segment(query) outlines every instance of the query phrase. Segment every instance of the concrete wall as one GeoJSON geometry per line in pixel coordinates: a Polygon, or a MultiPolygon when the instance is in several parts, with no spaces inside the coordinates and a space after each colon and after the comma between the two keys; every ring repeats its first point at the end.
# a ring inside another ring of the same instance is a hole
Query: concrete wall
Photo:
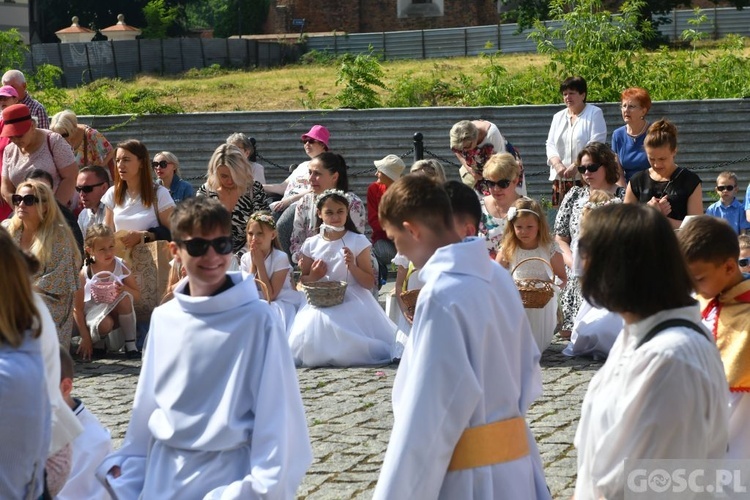
{"type": "MultiPolygon", "coordinates": [[[[552,116],[562,105],[467,108],[428,108],[316,111],[238,112],[140,116],[130,121],[128,116],[80,117],[81,122],[91,124],[102,132],[114,143],[127,138],[137,138],[144,141],[152,155],[161,150],[171,150],[180,159],[185,177],[198,177],[203,175],[212,152],[232,132],[240,131],[256,138],[259,152],[269,161],[261,161],[266,167],[266,176],[274,182],[284,179],[288,171],[273,167],[270,162],[286,167],[307,160],[299,139],[314,124],[324,124],[331,132],[331,149],[343,155],[349,165],[355,191],[364,197],[367,185],[374,180],[372,162],[388,154],[407,154],[406,163],[410,164],[414,132],[423,133],[427,158],[433,156],[458,164],[449,149],[449,130],[453,123],[462,119],[487,119],[497,124],[502,134],[520,149],[527,172],[530,196],[549,198],[548,170],[544,145],[552,116]]],[[[679,130],[677,163],[694,170],[704,179],[704,192],[713,190],[716,176],[721,170],[732,169],[739,175],[742,195],[750,179],[750,146],[747,123],[750,110],[750,99],[697,101],[655,102],[648,117],[652,121],[665,116],[673,121],[679,130]],[[727,166],[721,164],[743,160],[727,166]]],[[[603,109],[609,132],[622,125],[618,103],[599,104],[603,109]]],[[[450,175],[456,179],[457,166],[444,162],[450,175]]],[[[194,178],[193,183],[197,185],[202,181],[194,178]]]]}

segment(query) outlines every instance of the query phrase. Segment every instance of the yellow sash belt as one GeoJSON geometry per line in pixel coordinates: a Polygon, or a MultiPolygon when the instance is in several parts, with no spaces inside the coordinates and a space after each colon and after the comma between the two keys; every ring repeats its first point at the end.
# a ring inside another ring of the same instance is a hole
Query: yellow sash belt
{"type": "Polygon", "coordinates": [[[526,429],[526,423],[522,416],[466,429],[463,433],[456,446],[448,468],[449,471],[453,471],[474,468],[516,460],[529,454],[529,446],[526,429]]]}

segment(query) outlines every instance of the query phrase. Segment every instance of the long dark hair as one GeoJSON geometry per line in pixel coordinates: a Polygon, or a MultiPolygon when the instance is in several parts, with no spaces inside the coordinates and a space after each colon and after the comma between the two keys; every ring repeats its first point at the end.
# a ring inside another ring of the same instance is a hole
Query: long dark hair
{"type": "Polygon", "coordinates": [[[347,216],[344,226],[347,230],[355,233],[360,234],[359,230],[356,227],[349,213],[349,201],[346,197],[334,192],[326,192],[318,197],[316,200],[316,205],[315,228],[318,231],[323,220],[316,214],[327,200],[331,199],[346,206],[347,216]]]}
{"type": "Polygon", "coordinates": [[[590,211],[583,221],[578,246],[580,254],[585,263],[581,284],[582,294],[592,304],[620,313],[626,312],[645,318],[664,310],[688,306],[696,302],[691,296],[693,287],[686,263],[673,230],[666,217],[653,208],[640,204],[612,204],[590,211]]]}
{"type": "Polygon", "coordinates": [[[340,190],[344,192],[349,192],[349,185],[347,172],[348,166],[347,166],[344,158],[338,154],[326,151],[316,156],[314,159],[320,161],[321,165],[332,174],[338,173],[336,189],[340,190]]]}

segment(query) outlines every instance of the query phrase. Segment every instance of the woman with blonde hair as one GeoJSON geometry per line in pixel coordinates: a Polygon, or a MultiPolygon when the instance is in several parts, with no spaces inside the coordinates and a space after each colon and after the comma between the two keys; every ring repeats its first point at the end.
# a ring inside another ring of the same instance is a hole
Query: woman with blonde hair
{"type": "Polygon", "coordinates": [[[520,197],[516,190],[520,177],[521,172],[520,167],[514,156],[509,153],[499,153],[490,157],[484,167],[483,180],[479,181],[482,186],[482,191],[490,194],[480,198],[482,210],[482,217],[479,228],[479,232],[487,241],[487,245],[490,256],[494,259],[501,246],[504,232],[507,222],[507,217],[508,210],[520,197]]]}
{"type": "Polygon", "coordinates": [[[99,131],[87,125],[78,123],[77,115],[72,110],[65,110],[55,114],[50,120],[50,130],[58,133],[68,142],[73,150],[76,160],[79,169],[85,166],[92,165],[104,166],[109,169],[110,177],[114,177],[114,166],[115,149],[99,131]]]}
{"type": "Polygon", "coordinates": [[[414,162],[410,169],[410,174],[419,174],[426,175],[432,178],[437,182],[441,184],[445,183],[447,179],[445,175],[444,168],[440,161],[433,159],[424,159],[414,162]]]}
{"type": "Polygon", "coordinates": [[[33,297],[29,276],[38,263],[21,252],[5,230],[0,229],[0,285],[2,289],[11,291],[0,302],[0,387],[4,388],[0,394],[0,440],[7,453],[0,453],[0,498],[41,498],[44,486],[44,468],[50,445],[51,421],[49,400],[46,390],[45,370],[41,350],[41,318],[33,297]]]}
{"type": "Polygon", "coordinates": [[[79,286],[78,273],[81,263],[81,258],[75,238],[60,211],[51,190],[44,183],[33,181],[25,181],[20,184],[12,197],[15,213],[11,219],[7,219],[3,224],[20,248],[34,255],[40,264],[40,270],[33,276],[35,289],[39,292],[53,317],[60,344],[68,350],[70,346],[73,322],[73,301],[75,293],[79,286]]]}
{"type": "Polygon", "coordinates": [[[237,132],[232,134],[226,139],[226,143],[237,146],[241,150],[242,150],[248,160],[254,180],[264,184],[266,183],[264,166],[259,163],[255,162],[255,147],[252,140],[245,133],[237,132]]]}
{"type": "Polygon", "coordinates": [[[232,230],[233,250],[239,258],[244,253],[246,241],[245,231],[249,217],[253,212],[270,210],[262,184],[254,180],[250,168],[250,164],[242,151],[236,146],[229,144],[221,144],[214,152],[208,164],[208,179],[199,189],[196,195],[217,198],[232,215],[232,230]]]}
{"type": "Polygon", "coordinates": [[[178,203],[183,200],[195,196],[195,190],[191,184],[180,177],[179,162],[177,156],[168,151],[162,151],[154,156],[152,167],[157,177],[157,182],[161,185],[167,188],[174,202],[178,203]]]}
{"type": "Polygon", "coordinates": [[[105,207],[105,223],[116,231],[116,238],[127,248],[131,248],[138,244],[151,241],[169,239],[170,216],[175,204],[166,188],[155,184],[152,177],[149,153],[145,145],[137,140],[131,139],[117,144],[114,184],[104,195],[101,200],[105,207]]]}

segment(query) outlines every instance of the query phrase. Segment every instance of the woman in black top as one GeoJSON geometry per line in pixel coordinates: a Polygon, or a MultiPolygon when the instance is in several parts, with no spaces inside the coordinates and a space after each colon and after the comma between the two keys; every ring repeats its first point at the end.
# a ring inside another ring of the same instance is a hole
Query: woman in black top
{"type": "Polygon", "coordinates": [[[651,168],[634,174],[628,185],[624,201],[628,203],[645,203],[661,211],[668,219],[673,228],[678,228],[686,216],[703,214],[701,180],[697,175],[686,169],[677,166],[674,161],[677,149],[677,128],[670,122],[663,119],[651,124],[643,145],[651,168]]]}

